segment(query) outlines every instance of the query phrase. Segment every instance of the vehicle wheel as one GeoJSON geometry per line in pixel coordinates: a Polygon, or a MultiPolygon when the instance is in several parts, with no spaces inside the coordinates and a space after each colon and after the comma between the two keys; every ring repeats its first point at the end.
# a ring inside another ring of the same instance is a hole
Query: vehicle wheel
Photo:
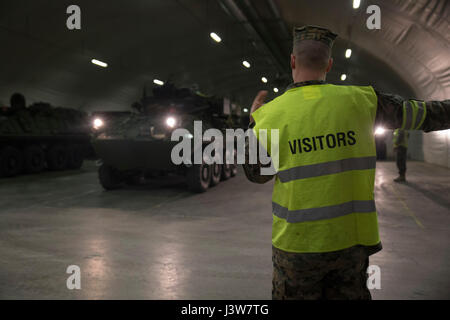
{"type": "Polygon", "coordinates": [[[220,183],[222,171],[222,166],[221,164],[213,163],[215,164],[211,165],[211,178],[210,185],[213,186],[214,186],[220,183]]]}
{"type": "Polygon", "coordinates": [[[200,193],[205,192],[208,188],[210,184],[211,178],[211,165],[204,164],[195,164],[188,168],[187,177],[187,181],[188,187],[191,191],[200,193]]]}
{"type": "Polygon", "coordinates": [[[136,175],[132,175],[126,178],[126,183],[129,185],[135,186],[142,185],[145,180],[144,175],[142,174],[134,174],[136,175]]]}
{"type": "Polygon", "coordinates": [[[231,165],[229,164],[223,164],[222,167],[222,173],[221,178],[222,180],[226,180],[230,178],[231,174],[231,165]]]}
{"type": "Polygon", "coordinates": [[[107,190],[112,190],[117,189],[121,186],[122,182],[119,172],[110,166],[103,164],[99,167],[98,174],[100,183],[106,191],[107,190]]]}
{"type": "Polygon", "coordinates": [[[230,176],[232,177],[236,176],[238,168],[237,165],[237,151],[238,150],[234,149],[234,163],[232,164],[230,164],[230,176]]]}
{"type": "Polygon", "coordinates": [[[41,147],[37,145],[33,145],[26,147],[24,150],[24,168],[27,173],[38,173],[44,170],[45,166],[45,153],[41,147]]]}
{"type": "Polygon", "coordinates": [[[231,170],[230,174],[232,178],[233,177],[236,176],[237,172],[238,169],[236,164],[231,164],[233,165],[230,165],[231,170]]]}
{"type": "Polygon", "coordinates": [[[17,175],[21,173],[23,168],[23,155],[19,149],[13,147],[7,146],[0,151],[0,176],[7,177],[12,177],[17,175]]]}
{"type": "Polygon", "coordinates": [[[68,155],[67,150],[64,146],[60,145],[52,145],[47,152],[47,164],[49,169],[52,170],[62,170],[66,169],[68,160],[68,155]]]}
{"type": "Polygon", "coordinates": [[[83,148],[79,145],[70,145],[67,149],[67,168],[72,169],[79,169],[81,168],[83,164],[84,158],[83,148]]]}

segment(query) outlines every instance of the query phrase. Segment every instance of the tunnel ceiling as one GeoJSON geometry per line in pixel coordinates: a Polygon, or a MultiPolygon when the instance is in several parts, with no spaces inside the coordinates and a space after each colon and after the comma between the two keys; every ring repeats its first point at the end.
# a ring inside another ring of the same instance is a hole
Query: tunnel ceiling
{"type": "Polygon", "coordinates": [[[279,87],[281,92],[290,81],[289,58],[291,47],[291,30],[294,25],[314,24],[328,27],[340,35],[333,49],[335,64],[328,78],[331,83],[341,83],[340,76],[343,72],[349,76],[344,84],[371,84],[377,89],[425,99],[444,99],[450,96],[450,3],[445,0],[406,0],[362,1],[360,9],[353,10],[351,0],[260,0],[256,1],[210,0],[55,1],[45,0],[0,1],[0,36],[2,47],[0,51],[0,102],[7,106],[10,94],[16,91],[25,93],[29,103],[36,101],[47,101],[53,104],[87,110],[125,110],[142,95],[144,86],[149,91],[155,86],[152,79],[169,80],[181,86],[197,85],[205,93],[230,96],[246,106],[259,89],[279,87]],[[82,30],[70,31],[66,28],[66,7],[74,3],[81,7],[82,30]],[[376,3],[381,9],[381,30],[367,30],[366,25],[366,7],[376,3]],[[109,68],[101,68],[90,63],[92,57],[107,62],[109,68]],[[218,33],[223,41],[217,44],[208,36],[211,31],[218,33]],[[348,47],[354,51],[350,59],[345,59],[344,54],[348,47]],[[241,65],[244,58],[252,64],[248,70],[241,65]],[[266,85],[260,81],[263,75],[270,81],[266,85]]]}

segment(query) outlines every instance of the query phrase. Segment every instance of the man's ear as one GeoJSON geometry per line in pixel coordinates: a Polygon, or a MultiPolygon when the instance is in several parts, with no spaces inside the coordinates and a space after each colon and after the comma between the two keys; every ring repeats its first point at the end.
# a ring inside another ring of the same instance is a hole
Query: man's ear
{"type": "Polygon", "coordinates": [[[296,66],[295,63],[295,55],[291,53],[291,60],[290,58],[291,69],[294,70],[296,66]]]}
{"type": "Polygon", "coordinates": [[[331,70],[333,63],[333,58],[330,58],[328,64],[328,68],[327,66],[326,73],[327,73],[331,70]]]}

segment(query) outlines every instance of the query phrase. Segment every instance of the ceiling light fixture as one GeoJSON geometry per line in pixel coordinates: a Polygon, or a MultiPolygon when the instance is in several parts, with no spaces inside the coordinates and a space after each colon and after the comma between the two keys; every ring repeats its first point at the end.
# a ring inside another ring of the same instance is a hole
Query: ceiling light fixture
{"type": "Polygon", "coordinates": [[[92,59],[91,62],[92,63],[94,64],[102,67],[105,68],[109,65],[108,64],[99,60],[96,59],[92,59]]]}
{"type": "Polygon", "coordinates": [[[262,77],[261,80],[263,83],[267,83],[268,81],[266,77],[262,77]]]}
{"type": "Polygon", "coordinates": [[[250,68],[251,65],[250,64],[248,61],[244,60],[242,63],[246,68],[250,68]]]}
{"type": "Polygon", "coordinates": [[[161,86],[165,83],[164,82],[160,80],[156,79],[154,79],[153,82],[154,83],[161,86]]]}
{"type": "Polygon", "coordinates": [[[352,50],[351,49],[347,49],[345,55],[345,56],[347,59],[351,57],[352,53],[352,50]]]}
{"type": "Polygon", "coordinates": [[[362,1],[358,0],[353,0],[353,7],[354,9],[358,9],[360,6],[360,2],[362,1]]]}
{"type": "Polygon", "coordinates": [[[218,42],[218,43],[222,41],[222,40],[219,35],[213,32],[212,33],[211,31],[210,36],[214,41],[218,42]]]}
{"type": "Polygon", "coordinates": [[[344,81],[346,80],[347,76],[346,74],[342,74],[341,76],[341,80],[344,81]]]}
{"type": "Polygon", "coordinates": [[[276,87],[272,90],[276,93],[278,93],[279,89],[278,91],[278,87],[277,89],[276,87]]]}

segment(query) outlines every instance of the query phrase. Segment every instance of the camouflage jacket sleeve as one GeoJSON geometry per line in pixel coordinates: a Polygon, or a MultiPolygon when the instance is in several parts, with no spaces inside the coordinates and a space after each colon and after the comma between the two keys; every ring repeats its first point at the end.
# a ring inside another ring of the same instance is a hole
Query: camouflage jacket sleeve
{"type": "MultiPolygon", "coordinates": [[[[260,184],[263,184],[271,180],[275,176],[271,175],[261,175],[261,168],[266,166],[262,164],[261,164],[259,160],[258,160],[256,164],[251,164],[249,160],[250,145],[248,136],[245,139],[245,163],[243,164],[243,168],[246,176],[249,181],[260,184]]],[[[254,123],[250,123],[249,128],[253,127],[254,123]]]]}
{"type": "MultiPolygon", "coordinates": [[[[392,129],[401,128],[404,121],[404,104],[415,103],[419,106],[423,105],[426,107],[423,113],[424,119],[422,124],[419,129],[426,132],[439,130],[450,129],[450,100],[436,101],[423,101],[415,99],[404,99],[398,95],[383,93],[376,91],[378,99],[378,105],[376,119],[376,124],[382,125],[388,129],[392,129]]],[[[416,116],[418,122],[420,119],[420,115],[416,116]]]]}

